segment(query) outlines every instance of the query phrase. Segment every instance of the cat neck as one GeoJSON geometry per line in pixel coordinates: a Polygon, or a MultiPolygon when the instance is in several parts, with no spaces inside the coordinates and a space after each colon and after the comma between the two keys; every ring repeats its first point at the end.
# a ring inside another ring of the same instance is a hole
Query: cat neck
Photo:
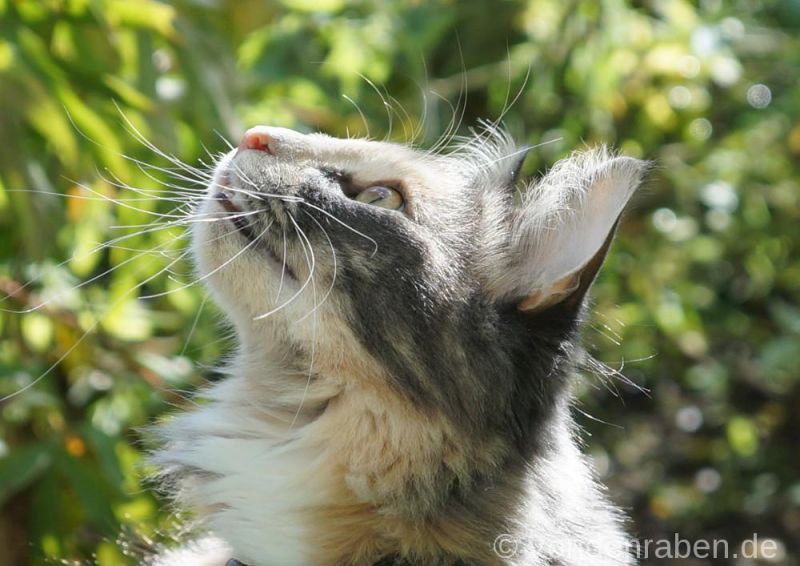
{"type": "Polygon", "coordinates": [[[352,362],[369,356],[316,361],[316,372],[301,368],[244,343],[226,370],[228,377],[214,384],[201,396],[208,400],[194,410],[176,417],[161,431],[170,446],[156,455],[157,463],[172,470],[181,486],[178,498],[183,505],[197,510],[207,527],[232,545],[241,561],[256,563],[331,564],[370,564],[402,550],[436,563],[448,556],[479,556],[481,563],[492,564],[498,559],[491,550],[491,540],[507,530],[520,495],[515,473],[483,490],[479,484],[496,472],[497,462],[504,460],[503,443],[490,437],[463,447],[446,419],[409,401],[391,387],[376,365],[352,362]],[[481,492],[479,499],[466,497],[481,492]]]}

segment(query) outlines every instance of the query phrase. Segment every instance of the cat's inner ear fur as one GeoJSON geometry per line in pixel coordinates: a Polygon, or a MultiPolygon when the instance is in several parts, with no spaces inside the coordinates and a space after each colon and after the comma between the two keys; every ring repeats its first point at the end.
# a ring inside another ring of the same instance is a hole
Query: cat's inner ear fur
{"type": "Polygon", "coordinates": [[[489,287],[498,300],[515,301],[522,312],[535,313],[560,303],[579,305],[601,266],[610,245],[619,217],[640,182],[647,167],[645,162],[633,158],[612,156],[605,148],[575,154],[560,162],[540,180],[528,188],[521,204],[514,212],[511,222],[509,237],[504,253],[499,254],[494,278],[489,287]]]}

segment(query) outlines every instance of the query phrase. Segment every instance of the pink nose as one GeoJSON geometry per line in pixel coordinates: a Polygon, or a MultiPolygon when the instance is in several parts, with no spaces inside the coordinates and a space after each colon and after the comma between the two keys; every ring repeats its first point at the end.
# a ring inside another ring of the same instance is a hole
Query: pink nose
{"type": "Polygon", "coordinates": [[[272,154],[273,152],[269,145],[274,141],[268,133],[266,127],[262,126],[257,126],[247,130],[244,134],[237,149],[240,151],[248,149],[262,151],[272,154]]]}

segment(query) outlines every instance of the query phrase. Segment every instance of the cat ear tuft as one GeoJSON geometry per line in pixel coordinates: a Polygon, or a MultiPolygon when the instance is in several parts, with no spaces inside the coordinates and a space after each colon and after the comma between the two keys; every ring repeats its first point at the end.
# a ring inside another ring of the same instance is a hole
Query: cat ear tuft
{"type": "Polygon", "coordinates": [[[579,307],[605,258],[621,213],[639,184],[647,168],[647,163],[633,158],[612,156],[605,148],[576,154],[560,162],[536,184],[529,188],[513,220],[511,236],[504,261],[490,287],[498,298],[517,301],[518,308],[524,312],[535,313],[557,304],[579,307]]]}

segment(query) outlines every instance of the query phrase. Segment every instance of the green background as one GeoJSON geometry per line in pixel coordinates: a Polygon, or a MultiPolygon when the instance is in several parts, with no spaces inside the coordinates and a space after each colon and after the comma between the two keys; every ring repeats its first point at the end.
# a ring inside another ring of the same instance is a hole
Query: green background
{"type": "Polygon", "coordinates": [[[54,563],[53,558],[121,565],[140,550],[175,537],[175,523],[142,479],[142,427],[185,401],[188,392],[215,376],[210,367],[232,344],[225,328],[184,262],[180,227],[136,232],[179,204],[180,187],[202,187],[201,175],[177,166],[139,138],[201,170],[248,126],[259,123],[403,141],[429,146],[450,129],[465,134],[479,119],[500,117],[521,142],[537,145],[524,168],[532,176],[583,144],[609,143],[629,155],[654,160],[656,167],[624,220],[617,243],[593,292],[595,308],[584,343],[599,362],[580,379],[578,414],[590,452],[615,501],[630,511],[636,536],[727,539],[733,552],[752,535],[775,541],[779,558],[764,564],[794,564],[800,541],[800,183],[800,5],[797,1],[701,0],[602,1],[548,0],[482,2],[375,0],[189,1],[162,3],[151,0],[0,1],[0,398],[0,441],[0,564],[54,563]]]}

